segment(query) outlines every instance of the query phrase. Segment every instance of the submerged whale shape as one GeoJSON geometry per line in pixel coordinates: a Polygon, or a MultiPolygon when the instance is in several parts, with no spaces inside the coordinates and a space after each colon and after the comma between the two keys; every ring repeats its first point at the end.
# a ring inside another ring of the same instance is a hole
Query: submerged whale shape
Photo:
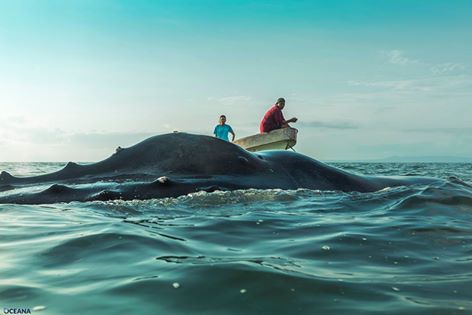
{"type": "Polygon", "coordinates": [[[388,187],[437,181],[437,179],[410,177],[376,177],[353,174],[328,165],[301,154],[289,151],[271,151],[251,153],[233,144],[213,137],[183,133],[173,133],[151,137],[129,148],[122,149],[103,161],[91,164],[81,165],[70,162],[60,171],[33,177],[15,177],[6,172],[0,172],[0,192],[4,192],[0,198],[0,203],[38,204],[45,203],[123,199],[123,200],[174,197],[200,191],[232,190],[253,188],[262,189],[294,189],[303,188],[310,189],[367,192],[375,191],[388,187]]]}

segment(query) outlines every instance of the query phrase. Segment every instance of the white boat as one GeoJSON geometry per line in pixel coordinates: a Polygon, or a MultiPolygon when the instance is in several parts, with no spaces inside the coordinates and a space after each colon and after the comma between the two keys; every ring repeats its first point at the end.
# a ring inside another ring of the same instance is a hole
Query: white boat
{"type": "Polygon", "coordinates": [[[234,143],[249,151],[253,152],[267,150],[285,150],[290,149],[294,147],[297,141],[297,136],[298,130],[294,128],[283,128],[274,130],[268,133],[263,133],[250,136],[238,139],[233,142],[234,143]]]}

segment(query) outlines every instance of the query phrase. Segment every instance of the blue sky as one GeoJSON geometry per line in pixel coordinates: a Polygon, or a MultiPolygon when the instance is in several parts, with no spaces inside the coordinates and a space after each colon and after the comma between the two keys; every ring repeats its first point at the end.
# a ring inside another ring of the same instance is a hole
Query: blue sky
{"type": "Polygon", "coordinates": [[[177,130],[210,135],[220,114],[226,114],[238,137],[257,133],[260,117],[279,96],[287,99],[285,116],[298,116],[299,140],[297,150],[318,159],[372,159],[390,156],[453,156],[472,157],[472,7],[472,1],[397,0],[319,1],[206,1],[82,0],[70,1],[0,0],[0,161],[93,161],[107,157],[118,145],[129,146],[151,135],[177,130]]]}

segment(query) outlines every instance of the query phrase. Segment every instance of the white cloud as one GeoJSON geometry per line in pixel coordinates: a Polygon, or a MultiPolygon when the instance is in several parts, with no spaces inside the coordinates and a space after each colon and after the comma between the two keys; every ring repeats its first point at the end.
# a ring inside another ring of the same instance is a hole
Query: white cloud
{"type": "Polygon", "coordinates": [[[472,127],[435,127],[433,128],[414,128],[406,129],[403,131],[408,132],[414,132],[431,134],[432,133],[451,134],[468,136],[470,138],[472,135],[472,127]]]}
{"type": "Polygon", "coordinates": [[[407,57],[404,51],[400,50],[392,50],[387,52],[386,51],[387,58],[388,56],[389,63],[400,65],[418,64],[421,61],[413,59],[407,57]]]}
{"type": "Polygon", "coordinates": [[[438,75],[455,72],[466,69],[465,65],[461,63],[450,62],[446,62],[437,64],[433,63],[427,63],[420,60],[414,59],[409,58],[403,50],[396,49],[384,52],[383,52],[386,56],[389,63],[403,66],[415,64],[420,65],[428,66],[431,73],[438,75]]]}
{"type": "Polygon", "coordinates": [[[356,81],[352,80],[347,82],[351,86],[365,87],[374,88],[382,88],[388,90],[393,90],[399,92],[442,92],[450,94],[462,94],[472,87],[472,75],[448,75],[450,76],[432,77],[426,77],[417,79],[397,80],[375,81],[356,81]]]}
{"type": "Polygon", "coordinates": [[[449,63],[445,63],[434,65],[432,65],[430,69],[433,74],[438,75],[446,73],[448,73],[465,69],[465,65],[458,63],[453,63],[447,62],[449,63]]]}
{"type": "Polygon", "coordinates": [[[0,117],[0,161],[32,161],[83,160],[87,161],[100,159],[111,154],[116,146],[130,146],[150,136],[165,132],[172,132],[165,126],[157,127],[154,131],[126,130],[118,132],[105,130],[93,131],[77,131],[54,127],[43,121],[36,120],[35,117],[23,115],[12,115],[8,116],[0,117]]]}
{"type": "Polygon", "coordinates": [[[208,97],[208,101],[213,101],[221,104],[225,106],[243,105],[247,103],[252,101],[253,99],[252,97],[248,96],[240,95],[242,96],[236,96],[216,97],[208,97]]]}
{"type": "Polygon", "coordinates": [[[348,81],[348,84],[352,86],[370,87],[375,88],[382,88],[395,90],[400,91],[429,91],[433,88],[426,83],[420,80],[392,80],[390,81],[348,81]]]}

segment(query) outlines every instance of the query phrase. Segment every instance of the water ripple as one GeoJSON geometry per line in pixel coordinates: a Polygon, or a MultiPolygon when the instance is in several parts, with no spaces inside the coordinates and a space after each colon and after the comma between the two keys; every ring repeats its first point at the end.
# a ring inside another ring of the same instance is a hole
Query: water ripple
{"type": "MultiPolygon", "coordinates": [[[[347,164],[352,170],[367,173],[391,175],[400,172],[445,178],[445,182],[427,186],[394,187],[371,193],[350,193],[303,190],[252,190],[208,193],[202,192],[176,198],[165,199],[58,204],[41,206],[0,205],[0,267],[2,271],[0,282],[0,300],[2,305],[42,307],[44,314],[112,314],[129,312],[147,314],[332,314],[472,314],[472,191],[469,183],[472,177],[470,165],[347,164]]],[[[44,169],[52,165],[35,165],[28,167],[44,169]]],[[[25,173],[36,173],[38,169],[32,169],[25,173]]]]}

